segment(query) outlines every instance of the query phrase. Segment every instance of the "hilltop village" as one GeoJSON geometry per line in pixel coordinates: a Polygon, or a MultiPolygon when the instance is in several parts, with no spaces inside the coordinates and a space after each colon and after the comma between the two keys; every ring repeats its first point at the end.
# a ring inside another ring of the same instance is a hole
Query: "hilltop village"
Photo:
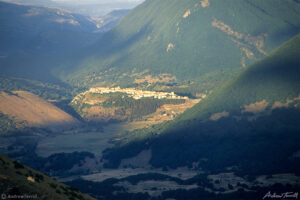
{"type": "Polygon", "coordinates": [[[111,88],[102,87],[98,87],[96,88],[90,88],[89,92],[92,93],[100,94],[117,93],[117,92],[121,93],[125,93],[130,97],[131,97],[137,100],[143,98],[147,98],[166,99],[189,99],[188,97],[184,97],[176,95],[174,92],[169,93],[167,92],[146,91],[145,91],[132,88],[124,88],[124,89],[119,87],[111,88]]]}

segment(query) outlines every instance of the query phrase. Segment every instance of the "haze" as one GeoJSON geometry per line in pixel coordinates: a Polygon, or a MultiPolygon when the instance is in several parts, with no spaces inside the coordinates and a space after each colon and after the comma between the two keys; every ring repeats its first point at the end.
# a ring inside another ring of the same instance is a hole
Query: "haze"
{"type": "Polygon", "coordinates": [[[38,6],[53,6],[62,8],[67,9],[73,12],[88,16],[97,17],[105,15],[114,10],[127,9],[132,9],[144,1],[145,0],[87,0],[83,1],[79,0],[42,0],[38,1],[34,0],[0,0],[1,1],[20,4],[38,6]]]}

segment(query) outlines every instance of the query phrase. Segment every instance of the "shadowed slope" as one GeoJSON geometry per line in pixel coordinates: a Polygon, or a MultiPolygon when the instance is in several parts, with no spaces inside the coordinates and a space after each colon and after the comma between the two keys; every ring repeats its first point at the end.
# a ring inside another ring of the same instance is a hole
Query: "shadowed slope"
{"type": "Polygon", "coordinates": [[[300,113],[299,103],[300,85],[300,58],[299,52],[300,34],[280,47],[264,59],[251,66],[239,75],[215,91],[198,104],[184,113],[173,121],[155,126],[150,129],[136,131],[125,136],[121,145],[105,152],[105,158],[109,160],[108,166],[117,166],[122,159],[135,156],[144,149],[152,149],[151,165],[158,167],[169,166],[175,168],[179,166],[192,166],[195,162],[200,169],[222,171],[231,166],[236,166],[232,170],[243,174],[252,173],[256,174],[267,173],[283,173],[287,172],[298,173],[299,158],[294,156],[300,150],[298,144],[300,137],[299,133],[300,113]]]}

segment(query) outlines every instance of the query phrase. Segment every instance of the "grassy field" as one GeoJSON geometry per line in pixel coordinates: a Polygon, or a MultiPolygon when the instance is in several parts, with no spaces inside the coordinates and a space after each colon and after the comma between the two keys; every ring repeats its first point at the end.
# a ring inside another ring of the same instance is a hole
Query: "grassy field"
{"type": "Polygon", "coordinates": [[[125,168],[121,169],[105,169],[100,172],[102,173],[97,173],[83,176],[81,177],[85,180],[97,182],[101,182],[107,179],[112,178],[120,179],[125,178],[130,176],[134,176],[140,174],[150,173],[154,173],[161,174],[177,178],[184,180],[186,180],[190,179],[200,173],[200,171],[188,169],[189,168],[179,168],[174,170],[164,171],[161,169],[152,169],[134,168],[136,169],[129,168],[125,168]]]}
{"type": "Polygon", "coordinates": [[[112,147],[111,141],[117,141],[121,139],[123,133],[152,126],[152,125],[160,123],[164,121],[172,120],[176,115],[183,113],[186,109],[190,108],[200,101],[199,99],[191,99],[185,102],[187,103],[177,105],[169,104],[165,104],[154,113],[145,116],[139,121],[125,122],[115,123],[111,123],[103,127],[103,129],[101,130],[94,129],[92,126],[88,127],[74,129],[70,131],[66,131],[61,134],[54,135],[43,138],[39,143],[37,147],[36,153],[40,156],[46,157],[54,153],[64,152],[68,153],[76,151],[85,151],[92,152],[96,154],[100,153],[107,148],[112,147]]]}
{"type": "Polygon", "coordinates": [[[119,136],[126,131],[131,131],[135,129],[144,128],[147,124],[147,122],[138,122],[128,123],[124,122],[122,123],[113,123],[103,127],[103,130],[92,130],[89,128],[80,128],[70,131],[66,131],[61,134],[59,134],[42,138],[38,144],[36,152],[39,156],[46,157],[52,154],[57,153],[64,152],[68,153],[76,151],[86,151],[91,152],[97,154],[101,153],[106,148],[112,147],[111,140],[119,136]]]}

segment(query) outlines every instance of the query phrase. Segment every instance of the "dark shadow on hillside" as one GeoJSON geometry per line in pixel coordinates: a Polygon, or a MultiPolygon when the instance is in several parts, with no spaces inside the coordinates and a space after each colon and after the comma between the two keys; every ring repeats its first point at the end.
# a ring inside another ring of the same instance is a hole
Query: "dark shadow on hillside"
{"type": "Polygon", "coordinates": [[[226,117],[217,121],[197,122],[192,123],[186,122],[185,128],[165,133],[162,135],[156,135],[155,131],[141,139],[134,140],[130,143],[104,151],[104,158],[108,160],[107,167],[117,167],[122,159],[135,156],[140,152],[147,149],[152,149],[152,156],[150,163],[155,167],[162,167],[167,166],[171,168],[186,166],[192,167],[193,163],[198,163],[199,169],[213,173],[225,172],[227,167],[236,166],[235,173],[243,175],[251,174],[255,175],[264,174],[287,173],[293,173],[300,174],[300,159],[296,157],[292,157],[295,152],[299,151],[300,131],[298,124],[300,123],[300,110],[291,108],[287,109],[282,108],[274,110],[271,115],[265,115],[251,121],[243,116],[238,120],[233,117],[226,117]]]}

